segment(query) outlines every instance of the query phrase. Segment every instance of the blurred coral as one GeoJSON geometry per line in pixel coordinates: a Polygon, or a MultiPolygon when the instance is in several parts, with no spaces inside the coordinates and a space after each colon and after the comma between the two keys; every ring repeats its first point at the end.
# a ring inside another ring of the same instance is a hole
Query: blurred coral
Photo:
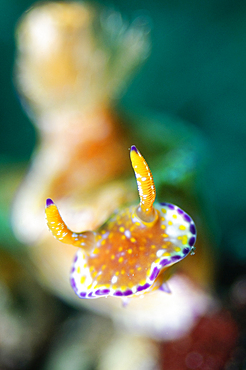
{"type": "Polygon", "coordinates": [[[145,59],[149,50],[148,29],[144,23],[136,20],[131,26],[127,26],[119,13],[102,11],[85,3],[60,3],[50,2],[36,5],[24,16],[17,29],[18,51],[15,72],[18,89],[25,102],[24,106],[39,129],[40,145],[33,158],[32,167],[17,197],[14,207],[14,225],[17,235],[23,242],[34,242],[35,236],[39,238],[43,214],[39,212],[48,193],[52,196],[60,197],[84,192],[125,172],[126,163],[125,156],[121,151],[127,147],[124,131],[117,116],[110,107],[113,99],[126,83],[135,67],[145,59]]]}
{"type": "Polygon", "coordinates": [[[47,121],[50,116],[55,115],[52,127],[56,124],[60,127],[71,124],[66,114],[71,117],[76,113],[83,112],[83,114],[92,110],[101,110],[111,104],[112,99],[119,95],[125,87],[134,69],[148,57],[150,45],[149,40],[149,27],[144,18],[139,17],[129,26],[119,12],[101,9],[88,3],[76,2],[48,2],[34,6],[22,19],[17,29],[18,51],[16,66],[16,78],[18,89],[28,102],[30,108],[38,118],[37,124],[48,129],[50,125],[47,121]]]}

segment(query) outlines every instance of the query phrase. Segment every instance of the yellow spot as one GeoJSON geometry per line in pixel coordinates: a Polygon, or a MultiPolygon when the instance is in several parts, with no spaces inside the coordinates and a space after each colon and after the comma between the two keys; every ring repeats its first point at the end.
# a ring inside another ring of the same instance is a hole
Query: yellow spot
{"type": "Polygon", "coordinates": [[[100,248],[95,248],[93,252],[93,254],[98,254],[100,250],[98,249],[100,248]]]}
{"type": "Polygon", "coordinates": [[[143,268],[141,266],[136,269],[139,271],[143,268]]]}
{"type": "Polygon", "coordinates": [[[170,253],[166,252],[162,255],[165,256],[170,256],[170,253]]]}
{"type": "Polygon", "coordinates": [[[165,221],[165,218],[163,217],[161,217],[161,221],[165,221]]]}
{"type": "Polygon", "coordinates": [[[116,285],[112,285],[112,289],[115,290],[117,290],[118,286],[116,285]]]}
{"type": "Polygon", "coordinates": [[[82,276],[80,280],[81,284],[85,284],[84,283],[86,279],[86,276],[82,276]]]}
{"type": "Polygon", "coordinates": [[[125,274],[125,270],[123,268],[121,271],[122,276],[123,275],[125,274]]]}
{"type": "Polygon", "coordinates": [[[130,239],[131,242],[136,242],[136,239],[132,237],[130,239]]]}
{"type": "Polygon", "coordinates": [[[115,259],[115,255],[111,255],[111,258],[112,260],[115,259]]]}
{"type": "Polygon", "coordinates": [[[91,284],[86,288],[90,290],[92,288],[92,284],[91,284]]]}
{"type": "Polygon", "coordinates": [[[119,263],[123,262],[124,258],[122,257],[121,256],[118,260],[118,262],[121,262],[119,263]]]}
{"type": "Polygon", "coordinates": [[[93,279],[97,274],[97,271],[95,271],[92,275],[93,279]]]}
{"type": "Polygon", "coordinates": [[[139,285],[144,285],[146,282],[146,280],[144,279],[140,281],[139,285]]]}
{"type": "Polygon", "coordinates": [[[77,269],[77,273],[80,273],[80,265],[77,269]]]}
{"type": "Polygon", "coordinates": [[[179,228],[181,230],[185,230],[187,228],[183,225],[180,225],[179,228]]]}
{"type": "Polygon", "coordinates": [[[92,272],[94,269],[94,267],[92,265],[89,270],[92,272]]]}
{"type": "Polygon", "coordinates": [[[108,237],[110,240],[113,236],[113,233],[110,233],[108,237]]]}
{"type": "Polygon", "coordinates": [[[177,215],[175,214],[174,213],[172,217],[175,219],[177,219],[177,215]]]}
{"type": "Polygon", "coordinates": [[[125,228],[121,226],[119,229],[120,232],[124,232],[125,230],[125,228]]]}
{"type": "Polygon", "coordinates": [[[99,235],[98,234],[97,239],[101,239],[102,237],[103,236],[99,235]]]}
{"type": "Polygon", "coordinates": [[[182,238],[182,243],[183,245],[187,244],[188,240],[187,234],[186,236],[185,234],[182,238]]]}
{"type": "Polygon", "coordinates": [[[155,245],[151,245],[151,248],[154,249],[157,247],[155,245]]]}
{"type": "Polygon", "coordinates": [[[173,225],[173,222],[172,221],[168,221],[168,225],[173,225]]]}
{"type": "Polygon", "coordinates": [[[123,247],[122,246],[118,248],[118,251],[122,251],[123,249],[123,247]]]}
{"type": "Polygon", "coordinates": [[[104,245],[106,242],[105,238],[103,241],[102,239],[101,245],[104,245]]]}
{"type": "Polygon", "coordinates": [[[128,249],[127,253],[128,252],[130,254],[132,254],[132,249],[128,249]]]}
{"type": "Polygon", "coordinates": [[[139,246],[139,250],[143,251],[144,249],[145,251],[145,247],[141,246],[140,248],[139,246]]]}
{"type": "Polygon", "coordinates": [[[87,267],[87,263],[85,263],[83,267],[86,268],[87,267]]]}
{"type": "Polygon", "coordinates": [[[147,276],[150,276],[151,272],[151,268],[150,267],[147,271],[147,276]]]}
{"type": "Polygon", "coordinates": [[[101,270],[105,270],[106,266],[105,263],[101,268],[101,270]]]}
{"type": "Polygon", "coordinates": [[[116,271],[115,274],[117,277],[119,275],[119,271],[116,271]]]}
{"type": "Polygon", "coordinates": [[[130,281],[128,284],[128,287],[132,288],[134,285],[134,283],[130,281]]]}
{"type": "Polygon", "coordinates": [[[167,238],[169,235],[165,233],[163,234],[162,235],[163,238],[167,238]]]}
{"type": "Polygon", "coordinates": [[[103,229],[101,233],[104,234],[107,232],[104,230],[103,229]]]}
{"type": "Polygon", "coordinates": [[[134,223],[137,225],[135,226],[139,226],[142,225],[138,222],[134,223]]]}
{"type": "Polygon", "coordinates": [[[126,239],[126,236],[124,235],[123,234],[121,238],[123,239],[121,240],[124,240],[126,239]]]}
{"type": "Polygon", "coordinates": [[[159,257],[155,262],[155,263],[159,263],[161,259],[159,257]]]}
{"type": "Polygon", "coordinates": [[[181,248],[179,247],[174,247],[174,249],[176,252],[180,252],[181,250],[181,248]]]}
{"type": "Polygon", "coordinates": [[[165,225],[161,225],[161,229],[166,229],[166,226],[165,225]]]}
{"type": "Polygon", "coordinates": [[[97,277],[97,281],[99,281],[101,279],[102,275],[100,275],[97,277]]]}
{"type": "Polygon", "coordinates": [[[161,211],[165,214],[167,212],[166,209],[162,208],[161,211]]]}
{"type": "Polygon", "coordinates": [[[130,273],[133,274],[135,273],[135,270],[134,269],[130,269],[130,273]]]}

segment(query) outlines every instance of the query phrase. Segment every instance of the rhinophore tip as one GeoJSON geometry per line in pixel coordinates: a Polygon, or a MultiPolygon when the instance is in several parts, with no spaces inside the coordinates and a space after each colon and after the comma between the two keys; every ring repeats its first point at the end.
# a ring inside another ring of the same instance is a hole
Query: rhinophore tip
{"type": "Polygon", "coordinates": [[[55,203],[51,200],[53,199],[48,198],[46,201],[46,207],[48,207],[54,204],[55,203]]]}
{"type": "Polygon", "coordinates": [[[136,151],[134,152],[138,153],[138,151],[135,145],[132,145],[131,147],[131,151],[136,151]]]}

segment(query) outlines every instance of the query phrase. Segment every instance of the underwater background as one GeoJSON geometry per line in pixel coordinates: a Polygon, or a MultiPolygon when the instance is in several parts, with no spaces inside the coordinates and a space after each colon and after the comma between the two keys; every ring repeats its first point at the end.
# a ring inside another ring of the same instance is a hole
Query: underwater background
{"type": "MultiPolygon", "coordinates": [[[[106,1],[102,3],[120,11],[130,19],[135,17],[138,13],[143,14],[150,18],[152,29],[152,45],[150,57],[134,79],[119,103],[124,106],[134,109],[145,109],[168,113],[186,120],[199,129],[204,136],[210,148],[210,165],[207,170],[204,188],[209,204],[219,223],[219,230],[224,255],[229,263],[241,263],[246,261],[246,236],[244,232],[245,218],[245,204],[246,200],[244,183],[246,178],[245,124],[246,110],[245,101],[246,55],[245,51],[246,35],[245,28],[246,6],[244,1],[180,1],[106,1]],[[230,233],[224,233],[230,229],[230,233]]],[[[1,162],[6,163],[24,162],[29,159],[34,147],[35,139],[34,129],[21,108],[12,81],[15,47],[14,38],[15,26],[18,19],[34,2],[28,1],[7,1],[1,0],[1,45],[2,49],[1,72],[1,162]]],[[[228,270],[228,275],[233,274],[228,270]]]]}
{"type": "MultiPolygon", "coordinates": [[[[238,0],[179,1],[175,0],[150,1],[142,0],[107,0],[98,3],[122,14],[123,18],[132,20],[140,15],[145,18],[151,31],[151,47],[148,58],[135,75],[132,81],[116,100],[115,105],[121,111],[157,117],[163,114],[184,122],[201,140],[193,143],[201,153],[203,164],[193,186],[199,194],[199,206],[203,214],[201,218],[206,220],[206,230],[212,246],[211,265],[215,264],[214,278],[211,289],[221,302],[223,314],[218,314],[212,324],[199,323],[195,335],[206,338],[205,327],[210,325],[215,332],[222,330],[221,338],[229,332],[228,347],[232,357],[225,359],[221,353],[221,362],[203,365],[200,356],[190,363],[184,350],[186,360],[180,355],[180,368],[165,356],[158,361],[159,369],[222,369],[233,370],[246,368],[246,172],[246,2],[238,0]]],[[[9,288],[11,293],[6,293],[6,303],[9,295],[14,294],[8,307],[0,300],[3,313],[0,322],[12,317],[13,312],[24,312],[26,303],[30,300],[28,290],[16,288],[20,280],[25,279],[36,310],[40,309],[40,328],[30,336],[30,342],[26,349],[26,357],[13,357],[11,350],[20,348],[21,338],[11,347],[21,329],[21,321],[11,328],[0,324],[0,369],[63,369],[54,358],[59,357],[66,344],[58,345],[59,332],[69,337],[74,344],[78,338],[72,334],[79,310],[42,289],[34,300],[35,283],[26,278],[26,263],[18,265],[20,259],[25,260],[25,249],[13,234],[10,220],[12,203],[17,189],[28,168],[31,155],[37,143],[37,138],[34,127],[22,108],[18,94],[14,86],[13,70],[16,53],[15,32],[16,23],[26,10],[33,5],[33,1],[0,0],[1,79],[0,122],[0,246],[1,253],[0,272],[3,282],[0,288],[5,292],[9,288]],[[8,336],[8,329],[14,335],[7,346],[1,337],[8,336]],[[40,329],[43,337],[36,339],[35,349],[30,344],[40,329]],[[44,321],[48,304],[50,308],[50,317],[44,321]]],[[[88,320],[99,320],[98,316],[87,319],[84,307],[78,325],[89,325],[88,320]]],[[[89,369],[97,367],[88,360],[87,364],[76,363],[71,369],[89,369]]],[[[169,342],[164,351],[175,352],[169,342]]],[[[101,343],[96,342],[101,334],[90,340],[100,347],[101,343]]],[[[150,364],[142,369],[154,369],[156,365],[150,364]]],[[[116,365],[111,368],[122,369],[116,365]]]]}

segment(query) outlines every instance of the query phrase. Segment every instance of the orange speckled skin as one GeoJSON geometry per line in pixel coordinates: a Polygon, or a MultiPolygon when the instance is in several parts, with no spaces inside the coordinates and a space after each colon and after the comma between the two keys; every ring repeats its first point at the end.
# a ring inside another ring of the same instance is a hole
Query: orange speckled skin
{"type": "Polygon", "coordinates": [[[146,283],[146,277],[150,275],[151,265],[159,259],[156,254],[158,250],[165,250],[165,255],[170,255],[173,251],[173,246],[171,242],[166,240],[163,236],[164,232],[161,228],[162,223],[159,215],[154,223],[150,225],[143,224],[137,217],[134,211],[136,207],[132,207],[124,210],[118,214],[114,215],[102,229],[98,233],[96,238],[97,240],[96,246],[92,253],[88,259],[88,265],[93,267],[92,273],[97,274],[96,278],[100,283],[101,286],[107,286],[111,281],[113,276],[118,276],[117,282],[113,286],[113,290],[122,289],[123,291],[129,288],[146,283]]]}
{"type": "Polygon", "coordinates": [[[150,223],[143,222],[136,214],[137,206],[132,206],[115,213],[108,221],[95,232],[74,233],[69,230],[63,222],[55,204],[50,202],[46,209],[46,213],[50,229],[57,238],[63,242],[82,247],[78,249],[71,273],[71,285],[80,298],[95,298],[108,295],[119,296],[132,296],[142,294],[157,288],[157,278],[159,287],[162,283],[162,279],[158,278],[164,270],[185,257],[192,251],[195,240],[196,230],[193,222],[187,214],[175,205],[163,203],[155,205],[155,220],[150,223]]]}
{"type": "Polygon", "coordinates": [[[186,257],[194,248],[196,237],[196,229],[193,221],[185,212],[175,205],[166,203],[156,203],[153,207],[153,202],[155,198],[155,189],[152,176],[147,164],[136,148],[131,147],[131,158],[138,185],[140,197],[140,205],[127,207],[115,212],[106,223],[94,231],[75,233],[68,229],[61,217],[56,206],[51,199],[47,199],[46,210],[46,215],[48,226],[55,237],[60,241],[80,247],[76,255],[71,272],[71,285],[77,295],[81,298],[96,298],[109,295],[124,298],[124,297],[140,295],[158,288],[162,288],[165,283],[162,273],[169,267],[186,257]]]}
{"type": "MultiPolygon", "coordinates": [[[[108,295],[119,296],[130,296],[139,295],[151,291],[154,287],[156,288],[157,279],[165,269],[187,256],[192,249],[195,242],[195,227],[193,222],[188,215],[177,207],[170,204],[155,204],[156,216],[155,220],[149,225],[141,221],[136,214],[136,206],[129,207],[113,215],[104,226],[101,227],[96,233],[94,247],[89,255],[85,253],[80,249],[77,254],[74,263],[71,274],[71,283],[76,293],[82,298],[95,298],[108,295]]],[[[158,279],[158,284],[162,285],[162,280],[158,279]]]]}

